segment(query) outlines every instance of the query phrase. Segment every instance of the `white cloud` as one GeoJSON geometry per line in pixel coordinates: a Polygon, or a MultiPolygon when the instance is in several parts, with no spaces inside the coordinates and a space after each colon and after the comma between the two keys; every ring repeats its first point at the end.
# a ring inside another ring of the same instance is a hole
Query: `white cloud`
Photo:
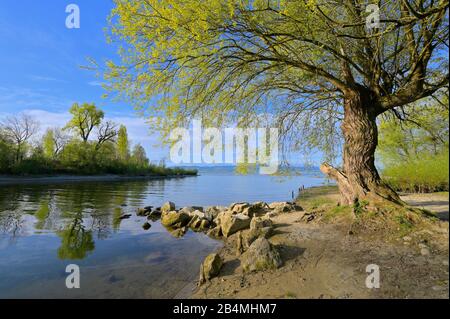
{"type": "Polygon", "coordinates": [[[44,104],[46,108],[56,110],[61,109],[65,109],[74,103],[74,101],[54,95],[54,93],[48,90],[42,89],[38,90],[20,87],[0,87],[0,110],[7,112],[16,112],[28,109],[36,109],[42,107],[44,104]]]}
{"type": "Polygon", "coordinates": [[[35,81],[47,81],[60,82],[64,82],[64,81],[51,77],[46,76],[34,75],[29,75],[28,78],[35,81]]]}
{"type": "Polygon", "coordinates": [[[91,86],[100,86],[100,87],[105,83],[98,81],[91,81],[87,83],[91,86]]]}

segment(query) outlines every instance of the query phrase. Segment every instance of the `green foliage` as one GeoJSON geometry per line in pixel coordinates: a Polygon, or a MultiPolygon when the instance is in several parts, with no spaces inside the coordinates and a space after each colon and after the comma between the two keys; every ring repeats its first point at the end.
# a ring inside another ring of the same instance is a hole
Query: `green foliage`
{"type": "Polygon", "coordinates": [[[129,160],[130,155],[129,144],[128,136],[126,127],[123,125],[121,125],[119,131],[118,130],[117,147],[117,151],[119,160],[125,163],[129,160]]]}
{"type": "Polygon", "coordinates": [[[380,125],[380,135],[379,152],[384,168],[382,174],[384,179],[397,191],[418,192],[431,192],[448,190],[449,186],[449,125],[448,96],[444,96],[442,104],[432,100],[422,101],[420,107],[416,105],[410,105],[403,111],[411,114],[407,121],[401,122],[395,118],[385,118],[380,125]]]}
{"type": "Polygon", "coordinates": [[[357,201],[357,202],[353,204],[353,211],[357,216],[365,212],[366,212],[366,207],[369,203],[369,202],[364,200],[362,201],[357,201]]]}
{"type": "Polygon", "coordinates": [[[72,130],[78,134],[83,141],[87,141],[93,129],[100,124],[104,117],[104,112],[96,108],[95,104],[84,103],[80,106],[78,103],[74,103],[69,111],[72,115],[72,118],[66,126],[66,128],[72,130]]]}
{"type": "Polygon", "coordinates": [[[75,219],[73,223],[69,225],[63,230],[56,233],[61,239],[61,245],[58,251],[58,257],[61,259],[83,259],[87,254],[95,249],[95,243],[94,243],[92,231],[86,231],[82,223],[82,219],[75,219]]]}
{"type": "Polygon", "coordinates": [[[321,149],[331,159],[337,155],[342,141],[339,126],[344,114],[342,100],[346,93],[357,87],[366,89],[383,108],[380,113],[429,95],[432,89],[446,84],[445,70],[448,60],[442,52],[448,50],[445,42],[437,36],[445,32],[449,21],[444,17],[447,8],[443,1],[428,2],[416,8],[424,18],[418,18],[414,10],[405,9],[404,1],[386,1],[382,3],[383,20],[379,29],[371,31],[365,27],[368,16],[363,1],[217,0],[204,1],[192,0],[114,0],[115,5],[110,16],[110,40],[123,43],[120,49],[121,62],[108,61],[104,77],[112,93],[128,100],[137,108],[154,117],[151,126],[163,134],[163,141],[169,143],[171,128],[187,126],[190,119],[201,118],[206,126],[219,127],[232,123],[242,127],[262,125],[280,128],[280,142],[288,145],[281,150],[321,149]],[[411,39],[410,30],[418,35],[411,39]],[[270,117],[264,118],[260,115],[269,113],[270,117]],[[425,76],[430,83],[423,85],[425,76]],[[432,24],[434,31],[427,29],[432,24]]]}
{"type": "Polygon", "coordinates": [[[397,191],[416,192],[427,192],[448,191],[449,187],[449,156],[448,152],[444,152],[438,155],[422,154],[421,158],[416,158],[386,167],[383,171],[383,176],[388,183],[397,191]]]}
{"type": "Polygon", "coordinates": [[[43,146],[44,156],[51,159],[55,154],[55,145],[54,141],[55,137],[54,135],[54,131],[50,129],[48,129],[44,135],[43,138],[42,142],[43,146]]]}
{"type": "Polygon", "coordinates": [[[10,143],[5,139],[0,136],[0,172],[3,172],[7,170],[13,164],[14,160],[14,148],[12,144],[10,143]]]}
{"type": "Polygon", "coordinates": [[[117,141],[113,140],[116,135],[115,124],[111,122],[102,123],[103,112],[91,104],[84,103],[81,107],[77,104],[72,105],[71,112],[73,117],[66,127],[71,129],[74,134],[70,140],[59,128],[47,130],[38,145],[33,146],[25,142],[21,143],[20,154],[21,161],[16,161],[16,145],[0,134],[0,174],[25,175],[48,175],[61,174],[84,175],[112,174],[129,175],[194,175],[198,173],[194,170],[187,170],[176,168],[166,168],[164,164],[158,165],[150,164],[144,148],[140,145],[135,145],[131,157],[129,153],[129,143],[126,127],[122,125],[119,130],[117,141]],[[96,139],[87,139],[96,126],[98,130],[96,139]]]}
{"type": "Polygon", "coordinates": [[[139,144],[137,144],[133,149],[131,158],[130,162],[137,166],[143,166],[141,167],[148,165],[149,161],[146,155],[145,149],[139,144]]]}

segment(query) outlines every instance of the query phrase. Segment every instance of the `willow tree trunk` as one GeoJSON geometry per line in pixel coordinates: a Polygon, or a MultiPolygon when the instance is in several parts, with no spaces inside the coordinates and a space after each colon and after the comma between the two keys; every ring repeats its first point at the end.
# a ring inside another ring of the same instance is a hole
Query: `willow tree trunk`
{"type": "Polygon", "coordinates": [[[384,200],[388,200],[398,203],[402,203],[396,192],[384,183],[382,181],[375,166],[375,152],[378,142],[378,131],[376,122],[376,118],[380,113],[380,109],[372,98],[369,92],[362,90],[355,90],[345,93],[344,100],[344,119],[342,125],[342,131],[345,140],[343,158],[343,167],[342,171],[327,164],[322,164],[321,170],[332,178],[336,180],[341,194],[341,204],[351,205],[359,201],[366,200],[370,202],[384,200]]]}

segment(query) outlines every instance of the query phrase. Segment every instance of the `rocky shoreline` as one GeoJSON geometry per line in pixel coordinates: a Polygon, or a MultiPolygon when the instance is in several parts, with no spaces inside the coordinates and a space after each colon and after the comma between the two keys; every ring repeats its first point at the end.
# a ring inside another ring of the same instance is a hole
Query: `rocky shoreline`
{"type": "Polygon", "coordinates": [[[309,199],[307,192],[298,202],[304,207],[292,202],[263,203],[234,203],[229,206],[191,207],[176,208],[175,203],[169,202],[160,207],[139,208],[138,215],[147,217],[149,221],[143,227],[151,227],[150,222],[158,220],[173,236],[182,237],[188,230],[204,233],[213,238],[224,241],[222,248],[206,257],[200,266],[198,280],[187,286],[177,294],[176,298],[342,298],[448,298],[448,222],[433,222],[431,228],[412,230],[407,236],[399,234],[396,239],[387,239],[386,234],[375,231],[354,231],[354,218],[344,207],[334,206],[335,190],[331,188],[316,188],[309,191],[313,194],[309,199]],[[382,289],[370,289],[366,288],[367,266],[374,263],[380,266],[382,273],[382,289]],[[328,193],[318,197],[317,193],[328,193]]]}
{"type": "MultiPolygon", "coordinates": [[[[267,239],[274,233],[272,218],[282,213],[297,212],[302,212],[303,208],[291,202],[276,202],[269,204],[262,202],[248,203],[244,202],[231,204],[229,207],[219,206],[202,207],[198,206],[184,207],[177,210],[174,202],[166,202],[163,206],[154,208],[150,206],[138,209],[137,216],[144,216],[153,221],[160,219],[161,224],[175,237],[182,237],[189,229],[196,232],[202,232],[215,239],[226,241],[232,236],[237,239],[235,246],[235,253],[239,258],[245,272],[254,272],[280,268],[282,262],[279,252],[267,239]]],[[[221,257],[216,253],[209,254],[200,266],[200,275],[197,285],[202,285],[218,275],[224,263],[221,257]]],[[[142,226],[145,230],[152,226],[147,222],[142,226]]],[[[126,218],[130,216],[122,216],[126,218]]]]}

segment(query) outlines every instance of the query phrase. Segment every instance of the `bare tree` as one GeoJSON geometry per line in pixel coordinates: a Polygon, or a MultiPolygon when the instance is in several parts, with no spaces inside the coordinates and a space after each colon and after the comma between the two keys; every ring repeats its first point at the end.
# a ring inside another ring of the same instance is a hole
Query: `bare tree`
{"type": "Polygon", "coordinates": [[[55,156],[59,154],[64,148],[66,146],[70,139],[70,136],[63,131],[63,130],[59,128],[55,128],[54,131],[53,140],[55,149],[54,150],[54,154],[55,156]]]}
{"type": "Polygon", "coordinates": [[[98,129],[96,149],[97,151],[105,142],[113,140],[118,135],[117,124],[111,121],[107,121],[105,122],[100,124],[98,129]]]}
{"type": "Polygon", "coordinates": [[[16,148],[16,152],[15,159],[18,163],[22,158],[22,153],[24,144],[35,134],[37,133],[39,127],[39,123],[35,119],[29,115],[22,113],[22,114],[10,116],[6,117],[1,123],[1,129],[3,132],[3,134],[10,142],[15,144],[16,148]]]}

